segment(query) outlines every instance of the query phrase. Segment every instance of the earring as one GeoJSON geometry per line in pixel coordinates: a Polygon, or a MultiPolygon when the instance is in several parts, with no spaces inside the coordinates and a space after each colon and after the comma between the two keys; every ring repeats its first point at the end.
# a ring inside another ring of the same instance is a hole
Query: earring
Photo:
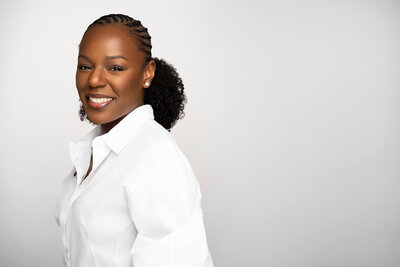
{"type": "Polygon", "coordinates": [[[150,85],[148,81],[145,82],[145,87],[148,87],[150,85]]]}
{"type": "Polygon", "coordinates": [[[83,105],[80,99],[79,100],[80,104],[79,115],[81,121],[85,121],[84,120],[86,117],[86,113],[84,109],[83,105]]]}

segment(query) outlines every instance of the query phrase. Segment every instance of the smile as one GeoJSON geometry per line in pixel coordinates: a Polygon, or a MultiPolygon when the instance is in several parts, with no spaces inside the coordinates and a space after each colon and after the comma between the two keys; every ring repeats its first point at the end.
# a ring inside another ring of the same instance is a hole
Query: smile
{"type": "Polygon", "coordinates": [[[93,108],[100,109],[98,108],[103,108],[109,104],[113,99],[114,98],[96,97],[88,97],[88,101],[87,101],[89,106],[93,108]]]}

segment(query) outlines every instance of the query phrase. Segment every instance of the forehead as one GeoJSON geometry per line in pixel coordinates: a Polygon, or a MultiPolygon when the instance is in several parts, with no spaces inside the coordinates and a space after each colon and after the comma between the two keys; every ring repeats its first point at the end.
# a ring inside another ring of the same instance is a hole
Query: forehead
{"type": "Polygon", "coordinates": [[[130,34],[128,30],[125,26],[118,24],[109,24],[107,25],[96,25],[87,30],[83,37],[79,46],[80,53],[87,55],[97,56],[101,56],[122,55],[126,57],[137,57],[142,53],[138,49],[135,37],[130,34]]]}

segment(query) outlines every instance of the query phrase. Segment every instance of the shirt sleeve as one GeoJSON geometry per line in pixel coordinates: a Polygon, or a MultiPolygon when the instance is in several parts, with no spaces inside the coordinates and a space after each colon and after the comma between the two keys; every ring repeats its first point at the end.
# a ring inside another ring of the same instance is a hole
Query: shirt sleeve
{"type": "Polygon", "coordinates": [[[127,187],[127,195],[129,211],[138,233],[131,249],[131,253],[134,267],[212,267],[213,263],[208,248],[201,206],[201,194],[198,182],[194,175],[188,162],[184,157],[159,162],[153,166],[148,174],[135,181],[134,185],[127,187]]]}

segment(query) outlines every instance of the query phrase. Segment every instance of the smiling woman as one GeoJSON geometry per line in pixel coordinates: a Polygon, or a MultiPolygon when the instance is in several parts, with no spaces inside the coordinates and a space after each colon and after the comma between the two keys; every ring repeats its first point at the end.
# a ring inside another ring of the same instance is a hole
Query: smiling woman
{"type": "Polygon", "coordinates": [[[116,23],[105,25],[93,25],[84,35],[80,45],[76,78],[76,84],[83,107],[89,120],[96,124],[101,124],[104,132],[108,132],[112,128],[125,116],[133,110],[144,104],[144,88],[148,87],[154,77],[156,65],[154,60],[146,61],[146,54],[138,49],[133,49],[137,43],[135,39],[123,24],[116,23]]]}
{"type": "Polygon", "coordinates": [[[100,18],[90,25],[84,34],[80,44],[76,77],[76,85],[81,103],[81,120],[87,119],[97,126],[81,140],[70,143],[71,160],[74,166],[70,174],[64,180],[57,205],[56,220],[60,227],[64,248],[65,265],[72,267],[105,266],[166,267],[212,267],[213,263],[208,249],[202,213],[200,187],[189,163],[171,136],[168,130],[183,116],[183,108],[186,100],[182,81],[173,66],[151,55],[151,39],[146,28],[140,22],[125,15],[111,14],[100,18]]]}

